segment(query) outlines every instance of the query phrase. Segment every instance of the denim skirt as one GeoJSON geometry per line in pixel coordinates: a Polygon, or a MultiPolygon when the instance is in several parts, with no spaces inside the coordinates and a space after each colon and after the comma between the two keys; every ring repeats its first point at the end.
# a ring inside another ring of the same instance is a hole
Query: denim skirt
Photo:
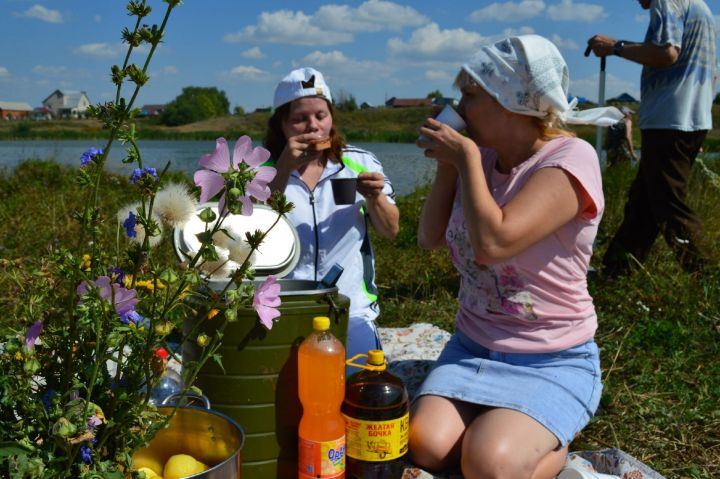
{"type": "Polygon", "coordinates": [[[562,446],[567,445],[589,421],[598,407],[602,390],[598,347],[593,340],[565,350],[551,353],[514,353],[496,352],[480,346],[458,330],[448,342],[416,396],[435,395],[485,406],[512,409],[528,415],[543,425],[556,436],[562,446]]]}

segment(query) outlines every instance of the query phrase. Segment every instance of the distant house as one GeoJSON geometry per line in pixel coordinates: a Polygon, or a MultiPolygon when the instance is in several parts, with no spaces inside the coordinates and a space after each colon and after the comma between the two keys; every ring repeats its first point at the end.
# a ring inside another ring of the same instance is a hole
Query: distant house
{"type": "Polygon", "coordinates": [[[360,109],[370,109],[375,108],[375,106],[366,102],[362,102],[360,106],[360,109]]]}
{"type": "Polygon", "coordinates": [[[165,109],[166,105],[162,104],[148,104],[143,106],[139,116],[144,117],[155,117],[160,115],[165,109]]]}
{"type": "Polygon", "coordinates": [[[51,120],[53,116],[51,110],[45,106],[37,107],[32,111],[31,118],[36,121],[47,120],[51,120]]]}
{"type": "Polygon", "coordinates": [[[607,102],[622,102],[624,103],[637,102],[637,100],[629,94],[627,93],[622,93],[622,94],[614,98],[608,99],[607,102]]]}
{"type": "Polygon", "coordinates": [[[388,107],[397,108],[409,107],[413,107],[432,106],[432,98],[399,98],[393,97],[386,101],[385,105],[388,107]]]}
{"type": "Polygon", "coordinates": [[[432,104],[435,105],[444,106],[446,105],[457,106],[459,102],[458,101],[457,99],[449,97],[437,97],[433,99],[432,100],[432,104]]]}
{"type": "Polygon", "coordinates": [[[91,105],[87,94],[83,91],[70,91],[56,90],[41,103],[46,107],[50,109],[55,118],[80,118],[85,117],[87,108],[91,105]]]}
{"type": "Polygon", "coordinates": [[[33,110],[32,106],[23,102],[8,102],[0,101],[0,118],[6,120],[25,119],[29,118],[33,110]]]}

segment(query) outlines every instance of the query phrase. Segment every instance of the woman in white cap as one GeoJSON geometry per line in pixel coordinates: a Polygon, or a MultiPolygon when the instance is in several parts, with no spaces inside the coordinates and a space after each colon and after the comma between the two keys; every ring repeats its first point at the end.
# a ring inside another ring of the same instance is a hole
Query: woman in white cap
{"type": "Polygon", "coordinates": [[[437,175],[424,205],[418,232],[419,246],[429,249],[447,246],[461,277],[456,330],[417,395],[411,417],[410,450],[414,462],[429,470],[460,468],[464,477],[554,478],[565,463],[569,443],[589,420],[598,406],[601,390],[599,352],[593,339],[598,320],[585,282],[593,244],[604,206],[600,169],[594,148],[564,128],[565,123],[611,124],[623,116],[615,107],[576,112],[567,100],[568,78],[566,63],[552,42],[535,35],[512,37],[482,48],[460,71],[454,83],[463,92],[458,111],[467,124],[467,137],[430,117],[419,130],[424,138],[417,141],[427,156],[437,160],[437,175]]]}
{"type": "Polygon", "coordinates": [[[268,123],[265,145],[270,152],[278,173],[269,186],[274,191],[282,191],[295,207],[288,216],[297,229],[301,244],[301,254],[298,264],[288,278],[322,281],[336,264],[343,268],[337,284],[339,291],[351,299],[346,351],[348,357],[381,347],[376,329],[375,320],[379,312],[374,274],[374,258],[368,231],[369,224],[382,236],[393,239],[399,230],[399,212],[394,200],[394,191],[377,158],[368,151],[346,144],[335,128],[331,92],[320,72],[310,67],[292,70],[278,85],[274,97],[274,112],[268,123]],[[337,204],[333,195],[331,180],[341,178],[357,178],[357,192],[348,204],[337,204]]]}

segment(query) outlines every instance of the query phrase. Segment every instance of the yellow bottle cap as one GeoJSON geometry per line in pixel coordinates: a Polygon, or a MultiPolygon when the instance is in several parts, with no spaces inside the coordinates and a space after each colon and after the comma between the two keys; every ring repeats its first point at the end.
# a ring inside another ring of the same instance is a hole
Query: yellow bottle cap
{"type": "Polygon", "coordinates": [[[368,363],[374,365],[380,366],[385,364],[384,352],[382,350],[368,350],[368,363]]]}
{"type": "Polygon", "coordinates": [[[313,317],[313,329],[317,331],[324,331],[329,329],[330,327],[330,319],[327,317],[323,316],[313,317]]]}

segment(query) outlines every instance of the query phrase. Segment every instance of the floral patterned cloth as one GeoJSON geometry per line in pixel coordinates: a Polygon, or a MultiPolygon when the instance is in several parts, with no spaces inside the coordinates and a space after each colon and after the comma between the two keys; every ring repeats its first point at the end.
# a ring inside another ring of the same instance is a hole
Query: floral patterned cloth
{"type": "MultiPolygon", "coordinates": [[[[452,334],[428,323],[417,323],[405,328],[377,328],[388,363],[388,370],[400,378],[405,382],[411,400],[452,334]]],[[[619,449],[610,448],[601,450],[572,452],[568,458],[568,464],[582,462],[591,470],[601,473],[615,475],[622,479],[664,479],[664,477],[633,457],[619,449]]],[[[461,479],[461,475],[452,473],[440,475],[434,475],[414,466],[409,461],[400,479],[461,479]]]]}

